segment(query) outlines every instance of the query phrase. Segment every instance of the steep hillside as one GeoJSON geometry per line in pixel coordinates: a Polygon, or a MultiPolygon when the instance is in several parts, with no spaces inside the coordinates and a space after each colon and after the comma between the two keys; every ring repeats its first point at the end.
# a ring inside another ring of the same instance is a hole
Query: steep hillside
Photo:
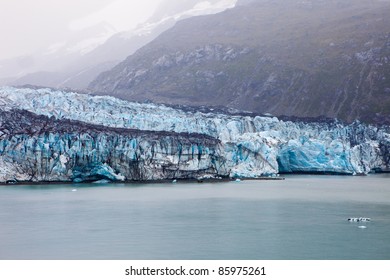
{"type": "Polygon", "coordinates": [[[390,1],[368,0],[314,0],[308,1],[288,0],[260,1],[242,1],[234,8],[219,14],[188,19],[180,22],[108,72],[103,73],[89,86],[93,91],[112,95],[129,100],[143,101],[148,100],[163,103],[175,104],[225,106],[262,113],[303,117],[327,116],[349,121],[359,119],[367,122],[390,123],[390,1]]]}

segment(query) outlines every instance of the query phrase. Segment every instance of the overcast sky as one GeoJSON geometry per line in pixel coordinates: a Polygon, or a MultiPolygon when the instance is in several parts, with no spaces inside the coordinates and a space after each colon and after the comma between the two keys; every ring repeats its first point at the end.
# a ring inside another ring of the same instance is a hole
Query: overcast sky
{"type": "Polygon", "coordinates": [[[79,30],[90,27],[101,22],[105,21],[118,31],[121,31],[129,29],[144,21],[153,14],[161,0],[0,0],[0,59],[9,58],[26,54],[62,41],[66,40],[69,35],[72,31],[79,30]]]}

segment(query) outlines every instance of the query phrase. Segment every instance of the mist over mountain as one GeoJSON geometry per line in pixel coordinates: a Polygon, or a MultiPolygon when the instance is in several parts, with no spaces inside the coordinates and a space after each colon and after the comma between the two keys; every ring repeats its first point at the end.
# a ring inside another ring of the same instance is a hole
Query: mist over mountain
{"type": "Polygon", "coordinates": [[[0,77],[16,79],[39,71],[50,72],[68,72],[67,67],[73,64],[77,64],[80,57],[90,52],[106,39],[116,33],[115,29],[109,24],[105,22],[100,23],[84,29],[71,32],[71,35],[68,35],[66,40],[48,46],[44,49],[23,56],[0,61],[0,77]]]}
{"type": "Polygon", "coordinates": [[[171,27],[179,20],[197,15],[215,13],[221,11],[234,4],[236,0],[218,0],[202,1],[198,0],[178,1],[166,0],[161,2],[155,13],[145,22],[130,30],[118,32],[108,23],[103,21],[84,29],[75,30],[67,40],[52,45],[41,51],[17,58],[0,61],[0,84],[19,85],[31,84],[37,86],[45,86],[63,88],[83,89],[101,73],[110,69],[140,48],[150,42],[163,32],[171,27]]]}
{"type": "Polygon", "coordinates": [[[322,116],[341,119],[348,122],[358,119],[368,122],[381,123],[390,123],[390,1],[376,0],[309,0],[305,1],[291,0],[260,0],[256,1],[240,0],[235,7],[219,14],[195,17],[181,21],[111,70],[101,74],[90,86],[92,91],[116,96],[127,100],[142,101],[149,100],[160,103],[194,105],[224,106],[261,113],[269,113],[279,116],[315,117],[322,116]]]}

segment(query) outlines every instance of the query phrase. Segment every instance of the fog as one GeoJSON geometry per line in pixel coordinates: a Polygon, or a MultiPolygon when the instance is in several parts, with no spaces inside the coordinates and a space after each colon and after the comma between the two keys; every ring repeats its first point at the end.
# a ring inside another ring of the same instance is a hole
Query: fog
{"type": "Polygon", "coordinates": [[[183,9],[204,11],[208,9],[211,13],[220,11],[235,4],[237,0],[145,0],[141,1],[123,0],[33,0],[0,0],[0,7],[0,60],[24,56],[28,56],[39,51],[51,51],[68,42],[76,40],[90,36],[96,37],[96,33],[102,32],[98,43],[102,43],[102,38],[107,39],[112,35],[119,32],[132,30],[152,17],[158,21],[166,14],[173,13],[181,13],[183,9]]]}
{"type": "Polygon", "coordinates": [[[144,21],[153,14],[161,0],[147,0],[139,1],[117,0],[33,0],[1,0],[0,5],[0,60],[28,54],[40,49],[66,41],[72,32],[88,28],[100,23],[104,23],[111,27],[112,33],[129,29],[144,21]]]}

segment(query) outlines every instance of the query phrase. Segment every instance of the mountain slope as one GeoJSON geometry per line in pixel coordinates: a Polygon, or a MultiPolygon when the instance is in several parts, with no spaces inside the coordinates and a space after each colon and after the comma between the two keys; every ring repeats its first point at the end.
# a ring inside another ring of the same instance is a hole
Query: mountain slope
{"type": "Polygon", "coordinates": [[[234,8],[219,14],[188,19],[180,22],[108,72],[103,73],[89,86],[93,91],[113,95],[124,99],[142,101],[147,99],[162,103],[225,106],[262,113],[303,117],[314,117],[322,115],[339,118],[349,122],[358,119],[368,122],[390,122],[390,17],[390,1],[347,0],[275,1],[242,1],[234,8]]]}

